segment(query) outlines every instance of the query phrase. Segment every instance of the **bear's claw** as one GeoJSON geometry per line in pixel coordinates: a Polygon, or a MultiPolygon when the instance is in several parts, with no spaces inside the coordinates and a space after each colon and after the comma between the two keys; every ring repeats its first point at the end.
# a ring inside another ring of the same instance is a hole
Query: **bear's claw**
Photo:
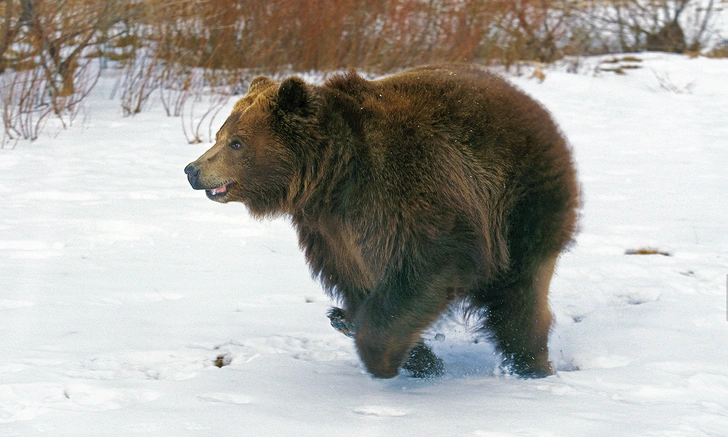
{"type": "Polygon", "coordinates": [[[338,331],[348,337],[353,338],[355,337],[355,328],[353,323],[347,320],[346,316],[344,312],[341,308],[334,307],[329,310],[328,316],[330,320],[331,326],[338,331]]]}

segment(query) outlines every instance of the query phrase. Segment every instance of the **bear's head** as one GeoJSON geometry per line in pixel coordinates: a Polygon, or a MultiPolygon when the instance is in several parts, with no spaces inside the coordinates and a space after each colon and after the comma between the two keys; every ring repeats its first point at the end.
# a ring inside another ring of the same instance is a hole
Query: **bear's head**
{"type": "Polygon", "coordinates": [[[184,169],[192,188],[204,191],[210,199],[220,202],[243,202],[255,216],[273,216],[287,212],[290,207],[291,199],[301,182],[302,155],[311,142],[310,127],[316,121],[314,89],[298,77],[289,78],[278,84],[269,78],[261,76],[252,81],[247,95],[237,102],[231,114],[217,133],[215,145],[184,169]]]}

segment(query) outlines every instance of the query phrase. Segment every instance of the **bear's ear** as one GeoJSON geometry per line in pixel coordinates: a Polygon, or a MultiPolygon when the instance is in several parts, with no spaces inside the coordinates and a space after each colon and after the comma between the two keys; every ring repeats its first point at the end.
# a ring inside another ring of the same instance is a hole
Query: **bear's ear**
{"type": "Polygon", "coordinates": [[[304,81],[298,77],[291,77],[284,80],[279,87],[277,99],[278,107],[284,111],[296,113],[302,115],[309,102],[309,92],[308,87],[304,81]]]}
{"type": "Polygon", "coordinates": [[[257,76],[251,81],[248,92],[249,94],[266,88],[274,83],[271,79],[265,76],[257,76]]]}

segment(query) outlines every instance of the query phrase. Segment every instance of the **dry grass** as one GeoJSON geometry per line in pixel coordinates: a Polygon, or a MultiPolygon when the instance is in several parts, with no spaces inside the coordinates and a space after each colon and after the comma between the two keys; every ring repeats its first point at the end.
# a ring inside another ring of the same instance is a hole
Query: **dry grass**
{"type": "Polygon", "coordinates": [[[653,255],[672,256],[671,253],[654,248],[650,247],[644,247],[642,248],[625,250],[625,255],[653,255]]]}
{"type": "Polygon", "coordinates": [[[710,58],[728,58],[728,43],[724,43],[724,44],[714,48],[707,53],[706,56],[710,58]]]}

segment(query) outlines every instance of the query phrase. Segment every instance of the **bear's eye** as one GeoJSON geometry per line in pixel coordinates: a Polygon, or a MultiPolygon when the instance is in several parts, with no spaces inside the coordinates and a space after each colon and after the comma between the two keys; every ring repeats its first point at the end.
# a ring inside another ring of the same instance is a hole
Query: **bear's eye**
{"type": "Polygon", "coordinates": [[[241,142],[237,140],[233,140],[229,145],[232,149],[237,150],[242,148],[242,146],[241,142]]]}

